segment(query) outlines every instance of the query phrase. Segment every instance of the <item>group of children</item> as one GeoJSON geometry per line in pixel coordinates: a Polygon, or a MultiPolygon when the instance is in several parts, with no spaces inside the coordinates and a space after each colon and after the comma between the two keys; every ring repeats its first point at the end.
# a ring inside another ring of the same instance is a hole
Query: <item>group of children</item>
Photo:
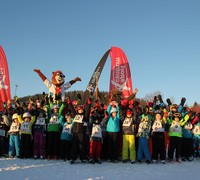
{"type": "Polygon", "coordinates": [[[68,160],[73,165],[79,158],[82,163],[101,163],[101,159],[115,163],[120,160],[124,163],[130,162],[132,164],[136,162],[141,163],[145,161],[147,163],[165,163],[167,158],[170,162],[174,160],[178,162],[187,160],[190,161],[195,157],[200,157],[200,118],[198,114],[189,109],[184,106],[186,99],[182,98],[181,103],[178,105],[171,103],[169,98],[166,105],[163,101],[161,95],[155,96],[153,102],[149,102],[142,108],[138,102],[134,98],[138,91],[136,88],[132,95],[125,100],[120,92],[114,93],[108,105],[100,104],[98,100],[94,101],[92,97],[89,97],[86,104],[82,105],[73,104],[69,96],[64,101],[55,104],[52,99],[45,96],[42,100],[32,101],[26,106],[21,106],[17,98],[14,109],[9,103],[1,115],[0,138],[0,151],[1,155],[6,154],[10,157],[42,159],[59,159],[68,160]]]}

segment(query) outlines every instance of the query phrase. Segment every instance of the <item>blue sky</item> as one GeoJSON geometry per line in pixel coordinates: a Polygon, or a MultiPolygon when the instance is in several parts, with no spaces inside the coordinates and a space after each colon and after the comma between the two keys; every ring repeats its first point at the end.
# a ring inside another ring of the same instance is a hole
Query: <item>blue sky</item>
{"type": "MultiPolygon", "coordinates": [[[[128,58],[132,76],[133,88],[138,88],[139,90],[137,97],[142,98],[157,91],[161,92],[164,100],[171,98],[176,103],[180,102],[181,97],[186,97],[188,105],[193,105],[194,102],[200,102],[200,87],[199,83],[200,71],[200,21],[199,0],[99,0],[41,0],[22,0],[14,1],[8,0],[4,1],[2,0],[0,8],[0,42],[5,52],[9,66],[12,96],[16,94],[20,97],[37,94],[36,93],[48,92],[42,81],[32,69],[39,68],[50,80],[52,72],[59,69],[66,75],[66,82],[78,76],[83,80],[73,85],[69,90],[85,90],[91,76],[97,64],[105,52],[113,46],[120,47],[124,51],[128,58]],[[14,88],[18,85],[17,90],[14,88]]],[[[110,57],[107,61],[99,81],[99,89],[103,91],[109,91],[110,68],[111,64],[110,57]]]]}

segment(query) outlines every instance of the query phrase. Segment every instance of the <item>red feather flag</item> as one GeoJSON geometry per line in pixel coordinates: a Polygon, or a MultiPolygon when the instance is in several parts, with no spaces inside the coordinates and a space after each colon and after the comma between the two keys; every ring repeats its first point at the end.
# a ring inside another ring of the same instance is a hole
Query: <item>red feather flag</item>
{"type": "Polygon", "coordinates": [[[132,93],[132,81],[130,69],[127,57],[126,56],[122,49],[121,49],[117,47],[111,47],[110,53],[111,61],[111,67],[110,84],[110,88],[109,92],[111,93],[112,91],[117,89],[118,90],[123,93],[124,98],[125,98],[129,97],[132,93]]]}
{"type": "Polygon", "coordinates": [[[2,112],[3,108],[4,110],[3,103],[9,101],[11,99],[10,90],[10,80],[9,75],[8,66],[6,58],[6,56],[3,49],[0,44],[0,109],[2,112]]]}

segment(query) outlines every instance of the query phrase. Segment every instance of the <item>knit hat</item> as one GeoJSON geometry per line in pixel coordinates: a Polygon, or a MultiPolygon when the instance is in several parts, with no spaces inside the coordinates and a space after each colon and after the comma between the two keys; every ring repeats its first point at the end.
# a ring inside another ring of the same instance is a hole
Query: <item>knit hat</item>
{"type": "Polygon", "coordinates": [[[156,110],[154,113],[155,115],[158,114],[163,115],[163,112],[160,110],[156,110]]]}
{"type": "Polygon", "coordinates": [[[53,104],[52,109],[59,109],[59,106],[58,105],[54,105],[53,104]]]}
{"type": "Polygon", "coordinates": [[[110,112],[111,115],[113,112],[117,112],[117,109],[113,107],[112,108],[110,112]]]}
{"type": "Polygon", "coordinates": [[[18,119],[18,114],[16,112],[14,115],[13,113],[12,119],[15,120],[13,119],[18,119]]]}
{"type": "Polygon", "coordinates": [[[31,118],[31,114],[29,112],[25,112],[23,115],[23,119],[28,118],[26,117],[31,118]]]}
{"type": "Polygon", "coordinates": [[[130,108],[126,110],[126,115],[132,115],[133,113],[133,112],[130,108]]]}

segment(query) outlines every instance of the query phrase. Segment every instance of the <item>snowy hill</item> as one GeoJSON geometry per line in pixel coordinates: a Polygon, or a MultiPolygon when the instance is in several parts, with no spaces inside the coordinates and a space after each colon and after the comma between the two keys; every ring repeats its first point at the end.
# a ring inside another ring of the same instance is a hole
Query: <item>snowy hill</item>
{"type": "Polygon", "coordinates": [[[121,179],[127,180],[132,179],[146,180],[144,179],[153,180],[171,180],[175,179],[180,180],[186,180],[190,179],[194,177],[200,177],[200,160],[195,160],[191,162],[185,162],[177,163],[177,162],[162,164],[149,164],[144,163],[140,164],[136,163],[137,164],[123,163],[121,162],[113,164],[115,163],[102,162],[102,164],[82,164],[78,162],[76,164],[70,165],[69,162],[65,162],[58,160],[36,160],[30,159],[26,160],[18,159],[10,159],[0,158],[0,179],[3,180],[21,180],[44,179],[49,179],[47,180],[56,179],[62,179],[85,180],[90,180],[103,179],[108,180],[110,179],[114,180],[121,179]]]}

